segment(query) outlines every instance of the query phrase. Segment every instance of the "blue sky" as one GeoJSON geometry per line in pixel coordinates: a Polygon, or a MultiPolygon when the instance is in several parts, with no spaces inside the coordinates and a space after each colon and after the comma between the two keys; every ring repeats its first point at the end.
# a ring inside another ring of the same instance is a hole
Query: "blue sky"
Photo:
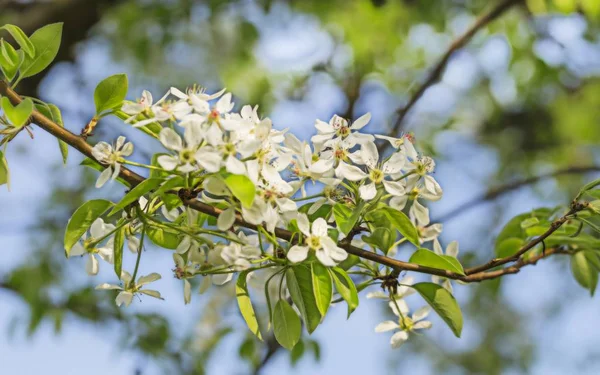
{"type": "MultiPolygon", "coordinates": [[[[600,319],[598,299],[590,299],[588,293],[574,283],[565,262],[544,261],[518,275],[508,277],[503,288],[512,307],[528,318],[527,333],[540,345],[532,374],[599,373],[596,348],[600,345],[600,319]],[[558,304],[562,307],[556,315],[539,314],[558,304]],[[575,367],[576,363],[590,364],[579,368],[575,367]]],[[[25,336],[23,326],[13,324],[28,313],[26,306],[13,295],[0,290],[0,363],[6,373],[114,374],[131,374],[137,366],[147,374],[159,373],[159,368],[141,356],[121,350],[118,343],[118,325],[96,327],[76,321],[68,322],[59,336],[46,324],[32,339],[25,336]]],[[[55,139],[36,128],[34,141],[22,136],[11,145],[8,155],[12,173],[12,192],[0,187],[0,248],[3,256],[0,265],[0,276],[16,265],[28,261],[28,236],[35,236],[25,228],[36,221],[33,201],[47,198],[50,173],[59,174],[64,184],[72,183],[79,177],[79,157],[73,149],[67,166],[50,169],[61,162],[55,139]]],[[[291,372],[300,374],[361,373],[396,373],[409,368],[413,374],[430,374],[433,370],[419,357],[405,359],[401,369],[388,369],[391,357],[403,356],[403,349],[392,351],[389,347],[389,334],[374,334],[374,326],[384,319],[382,302],[365,299],[363,294],[360,308],[346,322],[344,305],[335,306],[314,335],[322,344],[322,362],[303,361],[291,372]]],[[[445,198],[431,205],[433,218],[484,191],[497,163],[494,152],[474,143],[468,132],[441,132],[434,141],[444,156],[438,162],[436,178],[445,190],[445,198]]],[[[480,54],[459,54],[450,65],[441,83],[431,88],[419,104],[412,124],[417,136],[428,133],[428,127],[436,123],[418,123],[420,116],[443,115],[453,110],[459,95],[477,81],[479,73],[505,78],[511,48],[501,35],[482,46],[480,54]]],[[[87,85],[82,89],[76,88],[75,77],[69,65],[57,66],[41,87],[46,99],[64,108],[66,127],[78,133],[92,107],[92,92],[95,82],[106,76],[128,69],[110,62],[101,43],[90,43],[81,49],[78,61],[80,78],[87,85]]],[[[327,56],[331,47],[320,25],[313,18],[293,17],[282,33],[280,26],[262,29],[257,51],[267,68],[276,72],[302,70],[327,56]]],[[[276,127],[288,127],[301,137],[308,137],[313,131],[312,124],[316,118],[326,120],[334,111],[343,111],[345,104],[339,90],[327,77],[317,76],[311,81],[306,99],[299,101],[279,100],[270,114],[276,127]]],[[[182,329],[193,325],[203,307],[204,297],[195,296],[192,305],[183,306],[181,282],[170,277],[171,257],[163,252],[149,251],[143,258],[140,274],[157,271],[164,275],[156,286],[167,299],[163,302],[147,298],[133,306],[133,310],[162,312],[182,329]]],[[[489,231],[495,206],[487,203],[444,224],[444,243],[457,239],[463,248],[491,253],[491,235],[483,245],[480,236],[472,236],[472,232],[489,231]]],[[[368,82],[368,91],[356,106],[357,115],[369,111],[373,113],[373,123],[367,130],[383,129],[398,100],[376,82],[368,82]]],[[[501,199],[506,217],[548,203],[565,203],[555,200],[553,182],[544,182],[537,191],[549,191],[544,197],[527,188],[501,199]]],[[[434,327],[426,335],[442,346],[459,352],[477,344],[481,335],[466,316],[463,339],[456,339],[439,318],[433,316],[434,327]]],[[[234,360],[241,337],[233,336],[225,340],[219,355],[215,357],[209,370],[212,375],[240,372],[240,363],[234,360]]],[[[90,281],[85,274],[83,260],[73,259],[69,269],[74,282],[81,286],[90,281]]],[[[288,355],[279,355],[265,373],[274,374],[288,370],[288,355]]],[[[510,103],[515,94],[510,87],[497,87],[494,91],[498,101],[510,103]]],[[[115,281],[112,270],[101,263],[101,271],[92,283],[115,281]]],[[[415,30],[416,40],[426,45],[435,37],[423,28],[415,30]]],[[[565,30],[566,38],[577,34],[579,20],[557,26],[565,30]]],[[[457,298],[462,301],[469,295],[468,287],[456,286],[457,298]]],[[[93,194],[110,196],[119,190],[113,186],[93,194]]],[[[420,307],[424,302],[411,298],[411,308],[420,307]]],[[[130,99],[137,97],[141,87],[130,91],[130,99]]],[[[237,319],[235,329],[245,329],[237,319]]],[[[57,249],[56,257],[63,257],[62,251],[57,249]]],[[[260,14],[250,13],[249,17],[259,18],[260,14]]],[[[132,259],[127,259],[126,267],[131,265],[132,259]]],[[[225,314],[236,314],[234,309],[225,314]]]]}

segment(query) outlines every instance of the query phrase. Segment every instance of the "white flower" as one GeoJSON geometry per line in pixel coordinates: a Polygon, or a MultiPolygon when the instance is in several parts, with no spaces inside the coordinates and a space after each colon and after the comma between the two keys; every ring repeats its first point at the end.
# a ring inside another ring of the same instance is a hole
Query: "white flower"
{"type": "Polygon", "coordinates": [[[396,300],[396,304],[394,301],[390,301],[389,305],[395,315],[399,318],[397,322],[389,320],[383,322],[376,326],[375,331],[377,333],[390,331],[398,329],[399,331],[392,336],[390,342],[392,348],[398,348],[404,344],[408,340],[410,332],[431,328],[432,324],[431,322],[422,320],[428,316],[430,309],[428,306],[419,309],[413,313],[411,317],[408,316],[409,308],[404,300],[396,300]]]}
{"type": "Polygon", "coordinates": [[[305,246],[295,245],[290,248],[287,254],[287,258],[291,261],[295,263],[301,262],[307,258],[309,250],[315,251],[316,257],[323,265],[331,267],[346,259],[348,255],[346,251],[336,245],[334,240],[329,237],[327,231],[328,226],[326,222],[323,218],[319,218],[314,221],[311,229],[308,217],[304,214],[297,215],[297,223],[300,230],[305,236],[305,246]]]}
{"type": "Polygon", "coordinates": [[[411,200],[412,204],[409,210],[409,217],[419,225],[422,226],[427,226],[430,222],[429,213],[429,209],[421,204],[417,198],[421,198],[433,201],[438,201],[441,197],[441,191],[439,195],[433,194],[419,187],[415,186],[407,195],[392,198],[389,202],[389,206],[398,210],[403,210],[409,200],[411,200]]]}
{"type": "Polygon", "coordinates": [[[90,234],[89,238],[85,232],[82,237],[72,248],[69,253],[69,257],[78,256],[83,255],[87,253],[86,272],[90,275],[96,275],[100,269],[96,255],[97,253],[102,259],[111,264],[113,263],[113,244],[114,238],[110,237],[104,246],[98,247],[92,244],[101,239],[105,239],[110,233],[114,231],[115,226],[111,224],[105,224],[101,218],[97,218],[92,224],[90,228],[90,234]]]}
{"type": "Polygon", "coordinates": [[[123,112],[131,116],[125,120],[125,123],[134,123],[133,127],[141,127],[157,121],[167,121],[171,116],[165,109],[158,106],[162,104],[169,94],[168,91],[158,102],[154,103],[152,95],[149,91],[144,90],[140,99],[136,102],[125,102],[122,107],[123,112]],[[143,120],[137,121],[138,115],[144,115],[149,117],[143,120]]]}
{"type": "MultiPolygon", "coordinates": [[[[235,271],[241,271],[250,268],[251,265],[250,260],[258,259],[262,253],[258,247],[251,245],[243,245],[232,241],[229,245],[223,247],[220,256],[222,257],[226,264],[231,265],[235,271]]],[[[241,231],[238,235],[242,242],[245,237],[241,231]]]]}
{"type": "Polygon", "coordinates": [[[362,143],[374,140],[373,135],[367,134],[362,134],[357,131],[363,128],[371,120],[371,113],[367,113],[360,117],[350,126],[348,126],[348,121],[336,115],[333,116],[328,123],[318,120],[315,123],[315,127],[317,128],[318,134],[312,137],[311,140],[314,144],[317,150],[322,150],[324,146],[327,146],[327,143],[334,138],[345,139],[353,143],[362,143]]]}
{"type": "Polygon", "coordinates": [[[121,276],[122,286],[112,284],[104,283],[96,287],[97,290],[120,290],[115,300],[117,306],[121,306],[124,303],[126,307],[130,305],[135,294],[144,294],[159,299],[163,299],[158,291],[152,290],[142,290],[141,288],[148,283],[161,279],[160,275],[156,273],[152,273],[146,276],[139,277],[137,282],[133,282],[132,277],[127,271],[122,271],[121,276]]]}
{"type": "Polygon", "coordinates": [[[360,195],[363,200],[370,200],[376,197],[377,191],[377,185],[382,184],[385,190],[390,194],[394,196],[402,196],[405,192],[403,182],[386,180],[386,178],[397,173],[403,168],[405,160],[404,156],[399,153],[395,153],[379,167],[379,154],[377,148],[373,142],[366,142],[361,146],[360,155],[362,163],[366,165],[369,171],[368,176],[371,182],[360,187],[360,195]]]}
{"type": "Polygon", "coordinates": [[[406,156],[414,160],[418,157],[418,153],[416,151],[412,142],[412,136],[408,134],[404,134],[401,138],[396,138],[388,136],[382,135],[375,135],[375,138],[379,139],[383,139],[389,141],[392,147],[402,153],[406,156]]]}
{"type": "MultiPolygon", "coordinates": [[[[414,278],[411,276],[407,276],[400,280],[397,289],[395,296],[396,300],[400,300],[415,293],[414,289],[410,287],[414,282],[414,278]]],[[[366,298],[370,299],[372,298],[388,300],[390,299],[389,293],[382,290],[380,290],[373,292],[369,292],[366,296],[366,298]]]]}
{"type": "Polygon", "coordinates": [[[162,155],[158,157],[157,161],[162,168],[169,171],[176,169],[187,174],[197,169],[199,165],[208,172],[216,172],[221,168],[222,159],[218,154],[199,147],[204,139],[204,134],[199,124],[191,124],[185,127],[184,135],[185,145],[181,138],[175,131],[170,128],[166,128],[162,129],[159,135],[159,139],[164,146],[169,150],[176,151],[179,155],[162,155]]]}
{"type": "Polygon", "coordinates": [[[121,164],[120,164],[122,157],[131,155],[133,151],[133,144],[130,142],[125,143],[125,136],[119,136],[114,148],[109,144],[105,142],[100,142],[92,148],[92,156],[101,163],[108,166],[100,175],[96,183],[96,187],[99,188],[103,186],[111,177],[113,180],[117,178],[120,172],[121,164]]]}
{"type": "MultiPolygon", "coordinates": [[[[446,248],[445,253],[440,244],[436,239],[433,246],[434,252],[439,255],[446,255],[452,257],[457,258],[459,251],[458,241],[452,241],[446,248]]],[[[432,281],[437,284],[441,285],[451,293],[452,293],[452,285],[450,279],[449,279],[435,275],[432,275],[432,281]]]]}

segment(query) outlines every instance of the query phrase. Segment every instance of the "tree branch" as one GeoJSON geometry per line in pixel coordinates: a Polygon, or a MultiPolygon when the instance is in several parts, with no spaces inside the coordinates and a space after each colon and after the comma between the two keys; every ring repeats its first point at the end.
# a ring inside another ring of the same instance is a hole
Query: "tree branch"
{"type": "MultiPolygon", "coordinates": [[[[403,123],[408,113],[423,95],[427,89],[439,80],[447,65],[454,53],[466,45],[476,33],[501,15],[512,6],[524,0],[503,0],[491,10],[478,18],[468,30],[452,43],[438,62],[433,68],[425,80],[409,99],[405,105],[397,109],[397,117],[389,133],[390,136],[394,136],[402,129],[403,123]]],[[[380,154],[390,146],[390,142],[381,142],[378,147],[380,154]]]]}
{"type": "MultiPolygon", "coordinates": [[[[480,281],[494,278],[499,276],[482,274],[482,272],[503,264],[519,260],[519,257],[538,244],[555,231],[568,220],[570,215],[584,209],[588,204],[574,203],[568,213],[553,223],[546,233],[527,244],[514,255],[509,257],[493,260],[483,265],[467,270],[467,275],[402,261],[362,249],[351,245],[349,241],[340,241],[337,245],[349,253],[391,268],[396,271],[410,271],[438,276],[468,282],[480,281]]],[[[33,111],[31,116],[34,123],[57,138],[73,147],[86,156],[97,161],[92,154],[92,147],[81,137],[60,126],[37,111],[33,111]]],[[[182,197],[183,204],[193,209],[217,218],[223,210],[209,205],[194,198],[190,198],[182,197]]],[[[144,177],[122,166],[120,176],[133,187],[144,181],[144,177]]],[[[18,94],[7,86],[5,81],[0,81],[0,94],[9,98],[13,105],[18,105],[22,100],[18,94]]],[[[292,232],[279,228],[275,228],[274,233],[276,237],[288,241],[292,240],[292,232]]],[[[235,223],[239,226],[258,231],[258,226],[247,222],[237,213],[235,223]]]]}
{"type": "Polygon", "coordinates": [[[443,222],[453,218],[461,213],[488,201],[493,200],[503,195],[525,186],[534,184],[542,180],[564,175],[579,174],[593,172],[600,172],[600,166],[572,166],[536,176],[530,177],[522,180],[509,183],[490,189],[485,193],[455,208],[433,221],[438,222],[443,222]]]}

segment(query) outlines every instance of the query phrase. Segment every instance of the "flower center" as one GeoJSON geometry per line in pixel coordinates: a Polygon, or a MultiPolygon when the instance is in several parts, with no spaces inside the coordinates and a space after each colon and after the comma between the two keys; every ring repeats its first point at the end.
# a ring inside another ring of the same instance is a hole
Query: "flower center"
{"type": "Polygon", "coordinates": [[[224,153],[227,155],[235,155],[236,153],[236,149],[234,144],[232,143],[228,143],[223,146],[224,153]]]}
{"type": "Polygon", "coordinates": [[[435,167],[435,162],[429,157],[419,157],[415,162],[416,169],[416,173],[421,176],[423,176],[434,171],[435,167]]]}
{"type": "Polygon", "coordinates": [[[347,153],[345,149],[339,148],[340,149],[336,149],[334,153],[334,157],[338,160],[345,160],[347,156],[347,153]]]}
{"type": "Polygon", "coordinates": [[[315,236],[309,236],[306,241],[307,244],[311,249],[316,250],[321,248],[321,241],[319,237],[315,236]]]}
{"type": "Polygon", "coordinates": [[[414,326],[414,322],[410,317],[406,316],[403,317],[399,319],[399,324],[402,329],[406,331],[410,331],[412,330],[414,326]]]}
{"type": "Polygon", "coordinates": [[[416,186],[415,188],[413,188],[409,194],[409,199],[412,200],[416,200],[418,198],[419,194],[419,190],[416,186]]]}
{"type": "Polygon", "coordinates": [[[382,171],[378,169],[372,169],[369,174],[369,178],[375,183],[378,184],[382,182],[384,178],[384,175],[382,171]]]}
{"type": "Polygon", "coordinates": [[[343,138],[347,137],[350,133],[350,128],[346,126],[342,126],[337,132],[337,134],[343,138]]]}
{"type": "Polygon", "coordinates": [[[180,153],[180,160],[184,163],[193,163],[195,160],[194,156],[194,152],[191,150],[189,150],[185,149],[187,150],[182,150],[180,153]]]}
{"type": "Polygon", "coordinates": [[[120,155],[118,152],[111,152],[108,158],[109,164],[114,164],[119,161],[120,155]]]}
{"type": "Polygon", "coordinates": [[[98,251],[96,247],[95,246],[91,246],[94,241],[95,243],[96,239],[92,237],[89,237],[83,242],[83,246],[85,250],[89,253],[93,254],[94,253],[98,253],[98,251]]]}
{"type": "Polygon", "coordinates": [[[214,109],[209,113],[208,117],[209,121],[213,121],[217,120],[220,116],[220,113],[215,109],[214,109]]]}

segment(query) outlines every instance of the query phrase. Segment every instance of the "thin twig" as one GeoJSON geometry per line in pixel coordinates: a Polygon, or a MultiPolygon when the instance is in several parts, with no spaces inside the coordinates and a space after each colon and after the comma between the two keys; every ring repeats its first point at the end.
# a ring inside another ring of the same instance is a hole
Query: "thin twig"
{"type": "Polygon", "coordinates": [[[463,204],[462,204],[432,221],[435,222],[444,222],[451,219],[460,214],[485,202],[493,200],[501,196],[525,186],[532,185],[542,180],[565,175],[578,174],[593,172],[600,172],[600,166],[572,166],[569,167],[527,178],[496,187],[489,190],[485,193],[463,204]]]}
{"type": "MultiPolygon", "coordinates": [[[[463,35],[454,40],[441,58],[431,71],[425,80],[409,99],[405,105],[397,109],[397,117],[392,127],[389,132],[390,137],[398,134],[401,130],[408,112],[412,109],[418,100],[422,97],[426,90],[440,79],[448,63],[455,52],[465,46],[479,30],[485,27],[492,21],[497,18],[514,5],[524,0],[503,0],[488,12],[479,17],[463,35]]],[[[390,142],[383,142],[378,145],[380,153],[384,151],[390,146],[390,142]]]]}

